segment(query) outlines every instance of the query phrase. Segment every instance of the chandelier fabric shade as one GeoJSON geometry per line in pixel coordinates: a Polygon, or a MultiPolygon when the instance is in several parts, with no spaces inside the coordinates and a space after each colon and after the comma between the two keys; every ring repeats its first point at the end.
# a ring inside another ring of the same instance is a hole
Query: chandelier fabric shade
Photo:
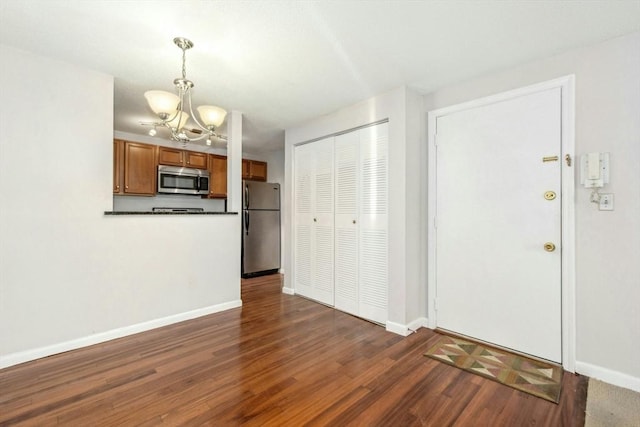
{"type": "Polygon", "coordinates": [[[148,105],[161,121],[150,123],[140,122],[144,125],[152,125],[155,132],[156,127],[165,127],[170,130],[172,139],[185,145],[189,142],[198,141],[206,138],[207,145],[211,145],[211,137],[226,140],[226,137],[217,133],[217,128],[221,126],[225,119],[227,112],[222,108],[211,105],[205,105],[197,107],[199,118],[194,114],[191,99],[191,95],[194,83],[186,78],[186,67],[185,62],[187,50],[194,46],[190,40],[177,36],[173,41],[182,51],[182,77],[174,79],[174,84],[177,94],[160,90],[150,90],[144,93],[148,105]],[[191,117],[199,129],[186,125],[191,117]],[[198,136],[189,137],[187,132],[198,136]]]}

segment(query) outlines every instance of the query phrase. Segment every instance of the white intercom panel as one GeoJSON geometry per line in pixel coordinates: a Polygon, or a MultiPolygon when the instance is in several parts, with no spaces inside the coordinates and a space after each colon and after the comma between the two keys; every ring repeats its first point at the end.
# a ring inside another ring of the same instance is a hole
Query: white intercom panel
{"type": "Polygon", "coordinates": [[[581,184],[583,184],[585,188],[601,188],[609,182],[609,153],[588,153],[581,156],[581,184]]]}

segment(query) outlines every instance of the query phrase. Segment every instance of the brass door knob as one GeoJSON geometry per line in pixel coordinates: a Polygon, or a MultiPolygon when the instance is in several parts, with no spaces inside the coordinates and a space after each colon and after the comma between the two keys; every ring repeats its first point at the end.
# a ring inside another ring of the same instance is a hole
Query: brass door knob
{"type": "Polygon", "coordinates": [[[544,198],[547,200],[554,200],[556,197],[556,193],[553,191],[547,191],[546,193],[545,191],[544,198]]]}
{"type": "Polygon", "coordinates": [[[552,252],[555,251],[556,247],[555,244],[551,243],[552,242],[548,242],[544,244],[544,250],[548,252],[552,252]]]}

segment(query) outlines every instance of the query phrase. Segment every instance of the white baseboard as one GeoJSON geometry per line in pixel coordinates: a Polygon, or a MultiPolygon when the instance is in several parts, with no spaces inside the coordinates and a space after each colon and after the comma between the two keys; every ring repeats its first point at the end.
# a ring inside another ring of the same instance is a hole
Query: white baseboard
{"type": "Polygon", "coordinates": [[[283,287],[282,289],[282,293],[290,295],[295,295],[295,290],[293,288],[283,287]]]}
{"type": "Polygon", "coordinates": [[[640,393],[640,378],[635,377],[622,373],[598,366],[583,362],[576,361],[575,366],[577,373],[599,380],[603,381],[616,386],[626,388],[640,393]]]}
{"type": "Polygon", "coordinates": [[[64,352],[100,343],[157,328],[180,322],[242,306],[242,300],[236,300],[186,312],[128,326],[56,344],[11,354],[0,356],[0,369],[45,357],[64,352]]]}
{"type": "Polygon", "coordinates": [[[428,327],[428,319],[423,317],[424,318],[420,318],[416,319],[408,324],[408,328],[413,331],[415,331],[423,327],[428,327]]]}
{"type": "Polygon", "coordinates": [[[386,322],[386,330],[403,336],[407,336],[414,332],[421,327],[426,327],[428,321],[427,318],[418,318],[406,325],[393,322],[389,321],[386,322]]]}

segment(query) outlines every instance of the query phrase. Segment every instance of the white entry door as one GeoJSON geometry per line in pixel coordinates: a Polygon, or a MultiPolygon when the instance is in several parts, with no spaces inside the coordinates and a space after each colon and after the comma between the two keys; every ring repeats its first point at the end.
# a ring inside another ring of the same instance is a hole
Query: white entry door
{"type": "Polygon", "coordinates": [[[561,88],[553,88],[454,112],[436,118],[436,286],[437,327],[445,329],[556,362],[562,361],[561,276],[561,171],[562,167],[561,112],[561,88]]]}

